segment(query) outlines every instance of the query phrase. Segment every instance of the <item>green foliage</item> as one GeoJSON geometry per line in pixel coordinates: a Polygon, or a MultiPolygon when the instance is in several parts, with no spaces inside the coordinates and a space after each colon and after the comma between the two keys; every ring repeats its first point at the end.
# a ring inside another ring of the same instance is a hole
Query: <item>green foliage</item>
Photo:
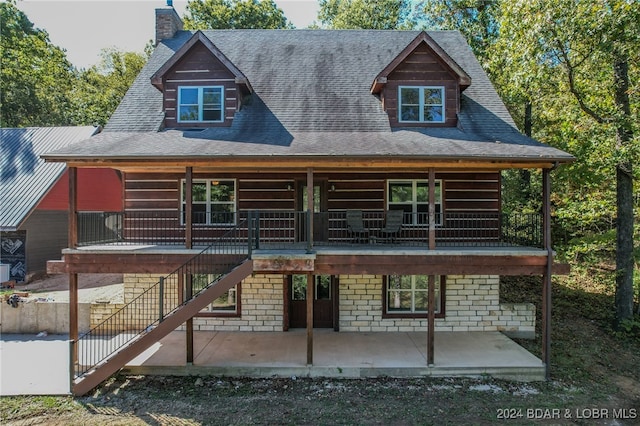
{"type": "Polygon", "coordinates": [[[104,125],[144,65],[150,53],[148,44],[146,55],[109,49],[103,50],[101,63],[86,70],[78,71],[68,62],[64,50],[52,45],[46,32],[35,28],[24,13],[17,9],[14,1],[0,3],[1,40],[0,44],[0,127],[87,125],[104,125]]]}
{"type": "Polygon", "coordinates": [[[47,32],[34,28],[24,13],[17,9],[14,1],[0,3],[0,20],[1,24],[0,53],[0,127],[10,127],[60,125],[71,124],[65,105],[68,101],[67,94],[73,82],[74,76],[73,68],[66,58],[64,51],[51,43],[47,32]]]}
{"type": "Polygon", "coordinates": [[[201,1],[193,0],[188,2],[183,20],[185,29],[262,29],[287,29],[294,27],[286,18],[283,11],[277,6],[273,0],[207,0],[201,1]]]}
{"type": "Polygon", "coordinates": [[[498,11],[500,2],[496,0],[425,0],[424,11],[430,27],[434,29],[451,30],[459,30],[464,36],[481,63],[487,59],[487,50],[495,41],[498,35],[498,11]]]}
{"type": "Polygon", "coordinates": [[[616,336],[620,338],[629,340],[634,339],[640,342],[640,313],[632,318],[626,319],[620,322],[615,332],[616,336]]]}
{"type": "Polygon", "coordinates": [[[415,27],[416,23],[412,14],[412,8],[413,2],[400,0],[320,0],[318,18],[323,28],[338,29],[378,29],[382,30],[401,29],[410,29],[415,27]]]}
{"type": "Polygon", "coordinates": [[[70,101],[72,120],[76,125],[105,125],[148,59],[148,55],[131,52],[121,52],[115,49],[103,49],[101,62],[79,73],[75,84],[71,92],[71,97],[70,101]]]}

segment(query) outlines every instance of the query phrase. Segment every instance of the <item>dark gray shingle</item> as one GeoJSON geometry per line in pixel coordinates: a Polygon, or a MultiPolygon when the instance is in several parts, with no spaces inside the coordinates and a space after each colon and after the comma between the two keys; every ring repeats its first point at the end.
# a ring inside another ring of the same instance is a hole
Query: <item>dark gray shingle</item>
{"type": "Polygon", "coordinates": [[[162,95],[150,82],[150,78],[193,34],[183,30],[173,39],[161,42],[107,125],[104,132],[76,149],[56,152],[51,158],[80,157],[96,158],[123,157],[171,157],[255,155],[423,156],[437,158],[503,158],[572,160],[570,155],[526,137],[518,132],[508,112],[463,37],[456,31],[437,31],[428,33],[472,79],[472,85],[463,92],[459,129],[392,129],[380,101],[370,93],[371,82],[417,35],[419,31],[329,30],[218,30],[204,32],[216,47],[244,73],[254,89],[252,102],[237,113],[231,128],[212,128],[199,132],[162,130],[162,95]]]}

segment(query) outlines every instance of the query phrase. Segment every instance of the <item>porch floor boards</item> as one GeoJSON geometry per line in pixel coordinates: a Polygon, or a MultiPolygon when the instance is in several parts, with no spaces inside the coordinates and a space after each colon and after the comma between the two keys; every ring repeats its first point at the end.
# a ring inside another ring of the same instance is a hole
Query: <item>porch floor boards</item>
{"type": "MultiPolygon", "coordinates": [[[[475,245],[471,244],[465,245],[438,245],[435,250],[430,250],[425,246],[394,244],[358,244],[338,245],[325,244],[314,246],[311,253],[316,255],[337,254],[417,254],[426,255],[430,254],[437,255],[484,255],[493,254],[497,255],[546,256],[547,251],[542,249],[523,246],[509,245],[475,245]]],[[[75,249],[63,249],[63,253],[69,254],[74,253],[84,254],[115,253],[166,254],[198,254],[208,246],[194,245],[191,250],[178,245],[128,244],[104,244],[79,247],[75,249]]],[[[290,244],[285,246],[277,245],[270,246],[265,244],[258,249],[253,249],[253,256],[263,256],[288,254],[294,256],[308,254],[303,244],[290,244]]],[[[241,250],[244,246],[238,246],[241,250]]]]}
{"type": "Polygon", "coordinates": [[[194,363],[188,365],[186,361],[185,331],[175,331],[128,363],[123,371],[134,374],[181,375],[207,375],[249,377],[329,377],[340,378],[378,377],[465,376],[489,375],[498,378],[523,381],[544,380],[545,374],[544,363],[500,332],[437,332],[435,336],[435,365],[427,366],[427,332],[357,332],[335,332],[331,330],[314,329],[313,365],[306,365],[306,330],[296,329],[288,332],[242,332],[202,331],[194,332],[194,363]]]}

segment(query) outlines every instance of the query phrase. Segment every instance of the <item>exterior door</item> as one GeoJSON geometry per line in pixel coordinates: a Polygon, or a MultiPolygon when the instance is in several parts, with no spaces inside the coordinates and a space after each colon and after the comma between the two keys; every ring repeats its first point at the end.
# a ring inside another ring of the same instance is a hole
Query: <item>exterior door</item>
{"type": "MultiPolygon", "coordinates": [[[[326,182],[321,182],[314,185],[313,196],[314,197],[313,204],[314,208],[313,209],[313,237],[314,241],[326,241],[328,230],[328,218],[326,202],[326,182]]],[[[299,208],[302,212],[307,210],[308,203],[307,184],[301,184],[301,193],[299,197],[299,208]]]]}
{"type": "MultiPolygon", "coordinates": [[[[313,316],[313,328],[334,328],[334,323],[333,303],[334,293],[333,277],[328,275],[318,275],[313,277],[314,287],[313,316]]],[[[289,282],[289,328],[306,328],[307,324],[307,304],[306,300],[307,290],[307,275],[291,275],[289,282]]]]}

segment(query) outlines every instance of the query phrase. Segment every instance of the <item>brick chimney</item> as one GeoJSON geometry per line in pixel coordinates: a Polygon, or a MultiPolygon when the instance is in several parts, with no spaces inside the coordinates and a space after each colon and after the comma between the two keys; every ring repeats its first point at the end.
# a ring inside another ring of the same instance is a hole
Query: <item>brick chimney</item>
{"type": "Polygon", "coordinates": [[[155,27],[155,45],[157,45],[161,40],[173,38],[177,31],[183,30],[183,23],[180,17],[173,7],[173,3],[172,0],[167,0],[167,6],[155,9],[155,16],[156,20],[155,27]]]}

